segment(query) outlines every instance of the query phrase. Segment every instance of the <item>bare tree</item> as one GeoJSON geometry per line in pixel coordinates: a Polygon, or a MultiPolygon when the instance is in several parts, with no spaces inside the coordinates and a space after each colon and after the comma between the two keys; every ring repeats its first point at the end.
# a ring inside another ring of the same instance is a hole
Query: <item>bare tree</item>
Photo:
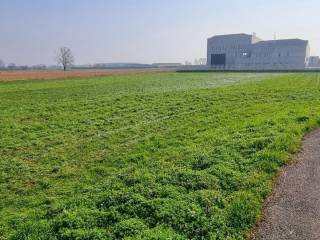
{"type": "Polygon", "coordinates": [[[0,69],[4,69],[5,68],[5,64],[3,60],[0,59],[0,69]]]}
{"type": "Polygon", "coordinates": [[[199,65],[206,65],[207,63],[207,59],[205,58],[200,58],[199,61],[199,65]]]}
{"type": "Polygon", "coordinates": [[[63,66],[63,70],[66,71],[68,67],[74,63],[74,58],[71,49],[70,49],[67,47],[61,47],[58,52],[57,57],[57,63],[62,65],[63,66]]]}
{"type": "Polygon", "coordinates": [[[7,67],[8,70],[15,70],[17,68],[15,63],[9,63],[7,67]]]}

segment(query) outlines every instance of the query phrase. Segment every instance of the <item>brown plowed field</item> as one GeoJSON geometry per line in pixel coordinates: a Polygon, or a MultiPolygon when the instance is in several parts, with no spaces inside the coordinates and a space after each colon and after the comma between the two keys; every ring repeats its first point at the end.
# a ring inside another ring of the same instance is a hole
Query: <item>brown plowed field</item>
{"type": "Polygon", "coordinates": [[[174,71],[167,69],[110,69],[106,70],[73,70],[64,72],[59,70],[28,71],[0,71],[0,81],[28,80],[35,80],[56,79],[79,78],[91,77],[98,76],[110,76],[119,75],[136,74],[154,72],[161,72],[174,71]]]}

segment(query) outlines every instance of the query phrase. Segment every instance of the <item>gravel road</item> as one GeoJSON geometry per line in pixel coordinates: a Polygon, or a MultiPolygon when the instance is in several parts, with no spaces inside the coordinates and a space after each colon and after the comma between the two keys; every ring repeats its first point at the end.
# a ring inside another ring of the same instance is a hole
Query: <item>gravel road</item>
{"type": "Polygon", "coordinates": [[[265,212],[265,218],[258,227],[253,240],[320,240],[320,129],[312,132],[306,136],[302,144],[302,151],[297,155],[296,162],[291,165],[286,167],[279,177],[277,186],[274,192],[267,201],[265,212]]]}

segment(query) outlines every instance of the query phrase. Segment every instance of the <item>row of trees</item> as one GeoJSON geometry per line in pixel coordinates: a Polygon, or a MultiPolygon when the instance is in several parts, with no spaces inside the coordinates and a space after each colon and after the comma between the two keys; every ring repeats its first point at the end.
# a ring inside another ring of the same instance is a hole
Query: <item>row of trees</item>
{"type": "MultiPolygon", "coordinates": [[[[55,60],[57,64],[62,66],[64,71],[66,71],[74,62],[74,57],[70,48],[66,47],[63,47],[58,50],[55,60]]],[[[43,64],[37,65],[31,67],[23,65],[24,66],[18,66],[14,63],[10,63],[6,66],[5,62],[4,61],[0,59],[0,70],[21,70],[36,69],[40,70],[41,69],[47,69],[47,66],[43,64]]]]}
{"type": "MultiPolygon", "coordinates": [[[[57,64],[62,66],[64,71],[66,71],[74,62],[74,57],[70,48],[66,47],[60,47],[58,51],[55,59],[57,63],[57,64]]],[[[6,69],[11,70],[23,70],[30,69],[28,66],[17,66],[13,63],[11,63],[6,67],[5,63],[0,59],[0,70],[6,69]]],[[[187,61],[186,60],[185,65],[206,65],[208,59],[204,58],[194,59],[194,64],[192,64],[192,62],[187,61]]],[[[44,65],[38,65],[31,67],[31,69],[45,69],[48,68],[44,65]]]]}
{"type": "Polygon", "coordinates": [[[193,63],[190,61],[185,61],[185,65],[206,65],[207,63],[207,59],[205,58],[198,58],[200,59],[195,59],[193,63]]]}
{"type": "Polygon", "coordinates": [[[0,59],[0,69],[3,68],[5,68],[6,67],[4,61],[0,59]]]}
{"type": "Polygon", "coordinates": [[[35,65],[31,66],[23,65],[16,65],[15,63],[11,63],[7,65],[5,65],[4,61],[0,60],[0,71],[3,70],[40,70],[53,69],[57,69],[57,66],[47,66],[44,64],[35,65]]]}
{"type": "Polygon", "coordinates": [[[34,66],[30,67],[26,65],[21,65],[19,66],[14,63],[9,63],[7,66],[4,61],[0,59],[0,70],[19,70],[36,69],[37,67],[38,66],[34,66]]]}

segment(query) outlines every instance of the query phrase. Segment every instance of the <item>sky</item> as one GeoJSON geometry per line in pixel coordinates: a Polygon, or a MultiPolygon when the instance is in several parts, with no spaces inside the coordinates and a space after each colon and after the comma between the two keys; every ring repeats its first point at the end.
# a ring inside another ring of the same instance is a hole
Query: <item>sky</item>
{"type": "Polygon", "coordinates": [[[301,38],[310,41],[312,55],[320,55],[320,32],[319,19],[320,0],[168,0],[4,0],[0,0],[0,58],[7,63],[13,62],[18,65],[49,64],[54,64],[56,53],[59,47],[66,46],[72,50],[77,64],[116,62],[138,62],[142,63],[165,62],[183,62],[205,57],[206,53],[206,40],[213,35],[235,33],[251,33],[256,32],[257,36],[266,40],[275,38],[301,38]]]}

